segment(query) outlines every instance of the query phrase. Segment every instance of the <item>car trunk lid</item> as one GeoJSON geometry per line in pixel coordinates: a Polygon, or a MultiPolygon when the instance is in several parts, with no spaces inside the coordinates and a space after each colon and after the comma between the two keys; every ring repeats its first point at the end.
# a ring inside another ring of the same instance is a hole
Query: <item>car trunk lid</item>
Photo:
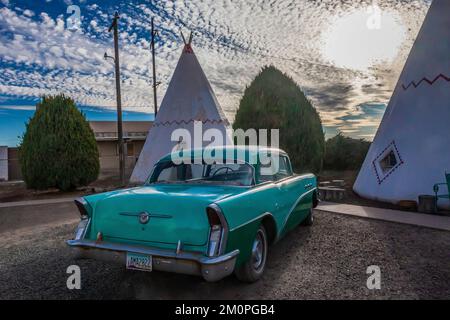
{"type": "Polygon", "coordinates": [[[207,242],[209,231],[209,225],[205,211],[207,205],[224,198],[241,192],[245,189],[240,187],[218,186],[181,185],[168,185],[160,184],[125,190],[108,196],[97,203],[94,212],[93,226],[97,232],[102,232],[104,238],[111,238],[118,241],[123,240],[143,242],[153,245],[176,245],[180,240],[183,245],[192,246],[204,246],[207,242]]]}

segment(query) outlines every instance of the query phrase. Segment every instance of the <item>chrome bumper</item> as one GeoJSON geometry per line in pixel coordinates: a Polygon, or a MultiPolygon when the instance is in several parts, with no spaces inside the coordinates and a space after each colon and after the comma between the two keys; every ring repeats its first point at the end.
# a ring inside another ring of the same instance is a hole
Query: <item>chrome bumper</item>
{"type": "Polygon", "coordinates": [[[238,250],[216,257],[209,257],[199,254],[184,252],[178,253],[175,251],[151,248],[143,246],[138,246],[115,243],[99,242],[88,240],[75,239],[66,241],[68,246],[78,249],[81,257],[120,262],[125,264],[125,257],[127,252],[151,255],[153,260],[153,270],[172,272],[193,275],[200,275],[207,281],[212,282],[220,280],[229,275],[234,271],[235,263],[240,250],[238,250]]]}

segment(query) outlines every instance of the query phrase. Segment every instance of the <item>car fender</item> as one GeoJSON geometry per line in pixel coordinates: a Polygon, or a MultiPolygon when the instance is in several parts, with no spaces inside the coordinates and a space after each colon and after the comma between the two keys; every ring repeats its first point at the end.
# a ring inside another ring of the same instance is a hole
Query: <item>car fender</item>
{"type": "MultiPolygon", "coordinates": [[[[270,219],[274,224],[275,230],[270,230],[270,232],[277,232],[275,220],[273,216],[270,212],[266,212],[240,225],[234,227],[229,229],[228,239],[226,248],[226,252],[229,252],[238,249],[240,253],[236,262],[236,267],[238,267],[247,261],[251,258],[252,250],[253,243],[258,229],[264,220],[270,219]]],[[[273,235],[273,239],[275,239],[277,235],[273,235]]]]}

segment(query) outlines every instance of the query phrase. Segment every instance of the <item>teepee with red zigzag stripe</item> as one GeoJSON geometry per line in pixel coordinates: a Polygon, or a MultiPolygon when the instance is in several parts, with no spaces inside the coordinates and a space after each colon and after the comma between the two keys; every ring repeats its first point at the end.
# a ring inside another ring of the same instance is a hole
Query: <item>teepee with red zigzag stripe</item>
{"type": "MultiPolygon", "coordinates": [[[[422,27],[410,53],[376,135],[354,185],[354,191],[361,196],[372,199],[396,203],[402,200],[418,200],[419,195],[433,194],[433,184],[445,181],[445,172],[450,173],[450,0],[433,0],[422,27]]],[[[437,204],[441,207],[450,207],[450,200],[441,198],[437,204]]],[[[446,187],[443,193],[447,192],[446,187]]]]}
{"type": "MultiPolygon", "coordinates": [[[[145,143],[131,177],[130,182],[137,183],[145,181],[151,172],[154,165],[160,158],[172,152],[180,142],[171,140],[172,133],[177,129],[187,129],[194,140],[194,123],[201,120],[203,132],[209,129],[216,129],[220,131],[226,141],[217,141],[218,146],[231,143],[229,128],[230,124],[223,113],[210,84],[200,65],[192,48],[192,35],[187,43],[185,40],[184,48],[153,125],[149,132],[145,143]]],[[[211,145],[211,142],[202,142],[204,146],[211,145]]]]}

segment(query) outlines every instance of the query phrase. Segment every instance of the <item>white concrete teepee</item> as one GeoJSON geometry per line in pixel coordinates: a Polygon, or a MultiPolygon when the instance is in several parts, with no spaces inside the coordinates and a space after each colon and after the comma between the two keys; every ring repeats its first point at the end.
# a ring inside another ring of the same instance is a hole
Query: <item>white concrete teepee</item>
{"type": "MultiPolygon", "coordinates": [[[[405,65],[376,135],[354,185],[354,191],[363,197],[395,203],[401,200],[418,200],[418,196],[424,194],[433,194],[433,184],[445,181],[445,171],[450,172],[450,0],[434,0],[431,6],[405,65]]],[[[439,200],[440,207],[450,207],[450,201],[439,200]]]]}
{"type": "MultiPolygon", "coordinates": [[[[189,42],[185,43],[184,48],[154,123],[150,130],[143,148],[130,180],[133,184],[145,181],[151,172],[154,165],[161,157],[170,153],[179,142],[175,141],[171,141],[172,132],[177,129],[183,128],[188,130],[194,138],[194,122],[201,121],[202,123],[203,132],[209,129],[218,129],[227,140],[226,144],[231,142],[228,130],[230,125],[223,113],[212,89],[192,49],[191,42],[192,37],[190,37],[189,42]]],[[[212,142],[203,142],[203,147],[208,145],[212,142]]],[[[223,141],[217,144],[224,145],[223,141]]]]}

